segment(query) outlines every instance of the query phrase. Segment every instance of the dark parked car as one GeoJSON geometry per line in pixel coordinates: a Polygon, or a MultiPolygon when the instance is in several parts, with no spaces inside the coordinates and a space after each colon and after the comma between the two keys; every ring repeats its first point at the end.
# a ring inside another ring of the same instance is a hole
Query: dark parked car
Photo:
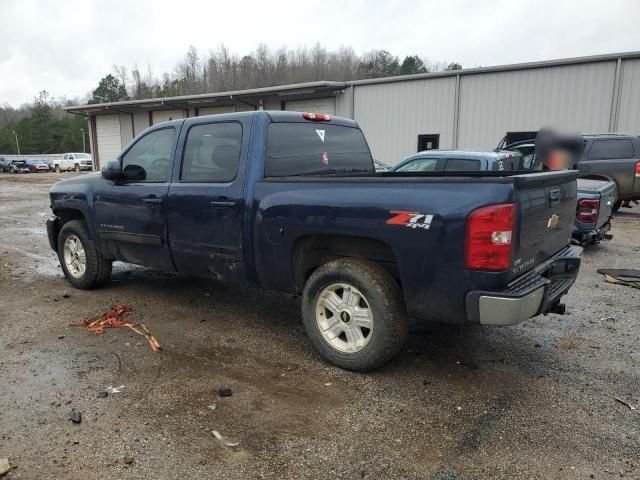
{"type": "MultiPolygon", "coordinates": [[[[640,200],[640,138],[631,135],[615,134],[593,134],[584,136],[584,152],[573,167],[580,171],[580,178],[614,181],[617,187],[617,197],[613,210],[617,211],[624,201],[640,200]]],[[[522,152],[525,168],[529,162],[534,162],[534,139],[514,143],[503,148],[507,150],[516,150],[522,152]]]]}
{"type": "Polygon", "coordinates": [[[521,155],[515,152],[477,152],[457,150],[428,150],[412,155],[388,170],[392,172],[427,172],[450,171],[514,171],[523,169],[521,155]]]}
{"type": "Polygon", "coordinates": [[[583,248],[568,245],[575,215],[577,172],[563,171],[531,173],[500,171],[405,173],[375,173],[371,154],[363,134],[353,120],[319,114],[276,111],[255,111],[179,119],[154,125],[137,136],[114,161],[109,162],[101,173],[60,181],[49,190],[53,217],[46,222],[50,246],[57,252],[66,278],[76,288],[88,289],[108,282],[114,259],[164,270],[302,295],[302,319],[312,344],[326,360],[346,369],[368,370],[384,364],[401,349],[408,332],[408,319],[509,326],[543,313],[565,311],[561,299],[576,279],[583,248]]]}
{"type": "MultiPolygon", "coordinates": [[[[577,184],[578,191],[577,196],[578,200],[577,204],[576,217],[572,239],[582,245],[593,245],[606,238],[610,238],[611,219],[617,199],[616,182],[604,179],[598,180],[583,178],[579,178],[577,184]]],[[[522,155],[524,168],[531,170],[542,170],[542,163],[536,158],[535,141],[531,140],[514,143],[503,148],[518,152],[522,155]]]]}
{"type": "Polygon", "coordinates": [[[5,173],[10,172],[11,161],[7,159],[4,157],[0,157],[0,172],[4,172],[5,173]]]}
{"type": "Polygon", "coordinates": [[[25,160],[13,160],[10,165],[10,172],[13,173],[29,173],[30,169],[25,160]]]}

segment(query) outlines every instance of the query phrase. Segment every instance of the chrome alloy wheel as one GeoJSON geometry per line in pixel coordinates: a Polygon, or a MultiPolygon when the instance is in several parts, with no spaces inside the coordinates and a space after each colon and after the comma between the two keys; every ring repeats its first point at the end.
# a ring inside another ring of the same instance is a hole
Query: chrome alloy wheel
{"type": "Polygon", "coordinates": [[[316,300],[315,311],[316,321],[321,334],[325,341],[333,348],[344,353],[357,353],[364,349],[368,344],[372,336],[374,325],[373,313],[368,301],[362,293],[352,285],[345,283],[334,283],[323,288],[316,300]]]}
{"type": "Polygon", "coordinates": [[[85,250],[79,238],[75,235],[71,234],[65,239],[63,251],[65,265],[69,273],[75,278],[81,278],[84,274],[86,270],[86,255],[85,250]]]}

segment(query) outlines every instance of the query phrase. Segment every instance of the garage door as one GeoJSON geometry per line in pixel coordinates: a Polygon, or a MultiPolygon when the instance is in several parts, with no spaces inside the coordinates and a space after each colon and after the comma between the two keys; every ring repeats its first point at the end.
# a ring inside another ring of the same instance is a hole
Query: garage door
{"type": "Polygon", "coordinates": [[[335,115],[335,97],[324,98],[307,100],[286,101],[284,110],[305,112],[320,113],[335,115]]]}
{"type": "Polygon", "coordinates": [[[232,104],[227,106],[202,107],[198,109],[198,116],[210,115],[217,114],[227,113],[231,113],[235,112],[235,108],[232,104]]]}
{"type": "Polygon", "coordinates": [[[163,122],[183,118],[185,117],[185,112],[182,110],[165,110],[161,111],[152,111],[152,122],[154,125],[163,122]]]}
{"type": "Polygon", "coordinates": [[[111,115],[96,115],[96,134],[98,155],[100,165],[103,166],[109,161],[115,159],[121,150],[120,119],[118,114],[111,115]]]}

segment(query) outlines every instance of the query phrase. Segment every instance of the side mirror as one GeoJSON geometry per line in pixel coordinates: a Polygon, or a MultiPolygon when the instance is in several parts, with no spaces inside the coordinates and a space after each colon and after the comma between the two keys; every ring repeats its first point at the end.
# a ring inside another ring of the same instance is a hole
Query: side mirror
{"type": "Polygon", "coordinates": [[[120,162],[117,160],[112,160],[107,163],[105,167],[103,167],[101,171],[102,177],[108,180],[115,181],[122,177],[122,172],[120,162]]]}

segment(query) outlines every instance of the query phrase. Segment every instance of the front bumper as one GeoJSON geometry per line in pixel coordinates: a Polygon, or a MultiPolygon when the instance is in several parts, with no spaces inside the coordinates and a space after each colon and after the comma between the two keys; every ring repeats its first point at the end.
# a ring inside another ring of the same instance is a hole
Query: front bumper
{"type": "Polygon", "coordinates": [[[47,220],[46,224],[47,234],[50,246],[53,250],[57,252],[57,241],[60,228],[59,218],[56,216],[52,216],[47,220]]]}
{"type": "Polygon", "coordinates": [[[559,303],[561,298],[575,282],[579,270],[583,248],[571,245],[565,248],[529,272],[515,279],[508,285],[506,290],[500,292],[490,291],[473,291],[468,294],[466,300],[467,316],[470,321],[484,325],[492,325],[505,326],[514,325],[540,314],[547,313],[554,309],[559,303]]]}

